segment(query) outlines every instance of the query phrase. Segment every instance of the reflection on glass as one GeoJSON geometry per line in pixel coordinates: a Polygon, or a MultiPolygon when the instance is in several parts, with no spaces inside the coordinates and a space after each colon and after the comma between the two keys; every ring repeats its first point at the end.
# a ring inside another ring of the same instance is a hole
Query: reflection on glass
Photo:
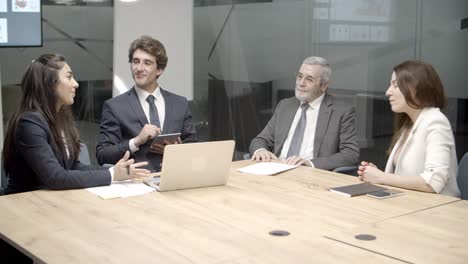
{"type": "Polygon", "coordinates": [[[313,20],[320,20],[320,26],[328,26],[329,41],[336,42],[386,42],[390,41],[390,36],[389,23],[392,22],[391,12],[392,8],[392,0],[333,0],[331,1],[317,1],[313,11],[313,20]]]}

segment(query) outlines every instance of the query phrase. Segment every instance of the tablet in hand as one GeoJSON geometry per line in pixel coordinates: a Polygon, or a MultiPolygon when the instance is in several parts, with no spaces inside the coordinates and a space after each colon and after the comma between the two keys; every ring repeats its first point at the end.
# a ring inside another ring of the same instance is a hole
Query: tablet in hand
{"type": "Polygon", "coordinates": [[[152,143],[153,144],[162,144],[165,142],[163,141],[176,142],[179,137],[180,137],[181,133],[172,133],[170,134],[161,134],[155,137],[152,143]]]}

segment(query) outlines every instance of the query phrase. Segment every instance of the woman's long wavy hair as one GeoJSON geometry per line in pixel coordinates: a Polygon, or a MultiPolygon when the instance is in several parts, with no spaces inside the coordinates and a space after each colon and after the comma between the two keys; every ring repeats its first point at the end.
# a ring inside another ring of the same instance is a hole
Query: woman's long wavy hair
{"type": "MultiPolygon", "coordinates": [[[[429,64],[425,62],[417,60],[408,60],[394,67],[393,69],[395,73],[397,85],[399,89],[402,93],[408,105],[415,109],[422,109],[426,107],[436,107],[442,109],[446,106],[446,98],[443,85],[439,76],[433,67],[429,64]]],[[[391,152],[399,138],[403,135],[403,140],[407,138],[408,133],[412,127],[413,123],[409,116],[405,113],[395,113],[394,133],[390,147],[387,151],[387,155],[391,152]]]]}
{"type": "Polygon", "coordinates": [[[56,107],[58,102],[57,87],[59,80],[59,72],[63,67],[65,63],[65,58],[57,54],[44,54],[34,61],[27,69],[22,78],[21,85],[22,93],[19,107],[13,115],[8,124],[8,128],[4,142],[3,157],[5,172],[7,173],[11,170],[13,161],[15,154],[15,138],[18,121],[22,114],[29,111],[40,113],[46,120],[52,132],[55,143],[51,146],[55,152],[59,152],[62,156],[66,155],[66,148],[67,148],[71,159],[76,160],[79,154],[80,149],[79,134],[75,126],[72,112],[69,106],[63,106],[57,111],[56,107]],[[65,141],[67,145],[65,148],[65,141]]]}

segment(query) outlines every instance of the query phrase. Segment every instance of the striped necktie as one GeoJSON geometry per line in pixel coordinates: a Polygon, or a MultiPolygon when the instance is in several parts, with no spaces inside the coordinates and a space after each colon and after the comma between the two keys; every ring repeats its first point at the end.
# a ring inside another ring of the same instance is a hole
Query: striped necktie
{"type": "Polygon", "coordinates": [[[155,97],[152,95],[148,95],[148,96],[146,99],[149,105],[149,114],[150,124],[157,126],[159,128],[161,127],[160,124],[157,107],[156,106],[154,102],[155,101],[155,97]]]}

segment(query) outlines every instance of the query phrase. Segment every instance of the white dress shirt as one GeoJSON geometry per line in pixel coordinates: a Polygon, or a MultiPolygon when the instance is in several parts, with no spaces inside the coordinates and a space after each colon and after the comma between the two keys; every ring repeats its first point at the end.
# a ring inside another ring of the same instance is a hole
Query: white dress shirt
{"type": "Polygon", "coordinates": [[[157,108],[158,114],[159,119],[161,127],[160,128],[162,132],[164,123],[165,115],[165,103],[164,98],[161,93],[159,86],[152,92],[154,93],[149,93],[146,91],[142,89],[135,86],[135,89],[141,105],[149,123],[150,122],[149,113],[149,104],[146,100],[149,95],[151,94],[154,96],[155,100],[155,104],[157,108]]]}
{"type": "MultiPolygon", "coordinates": [[[[154,101],[157,108],[158,114],[159,119],[161,127],[160,128],[162,132],[163,130],[164,123],[165,117],[165,103],[164,98],[161,93],[159,86],[152,92],[154,93],[149,93],[146,91],[136,86],[135,85],[135,90],[143,110],[148,121],[148,123],[150,123],[149,110],[149,104],[146,100],[149,95],[151,94],[155,97],[155,101],[154,101]]],[[[134,138],[129,141],[129,146],[132,153],[133,153],[139,150],[139,149],[134,143],[134,138]]]]}
{"type": "MultiPolygon", "coordinates": [[[[306,125],[302,142],[299,156],[304,159],[309,160],[313,159],[314,141],[317,122],[319,109],[322,101],[323,101],[324,95],[322,95],[313,101],[309,103],[309,107],[306,111],[306,125]]],[[[299,106],[289,130],[288,135],[282,148],[281,153],[279,159],[286,159],[288,152],[292,139],[294,132],[300,119],[302,108],[299,106]]],[[[312,163],[310,165],[314,166],[312,163]]]]}

